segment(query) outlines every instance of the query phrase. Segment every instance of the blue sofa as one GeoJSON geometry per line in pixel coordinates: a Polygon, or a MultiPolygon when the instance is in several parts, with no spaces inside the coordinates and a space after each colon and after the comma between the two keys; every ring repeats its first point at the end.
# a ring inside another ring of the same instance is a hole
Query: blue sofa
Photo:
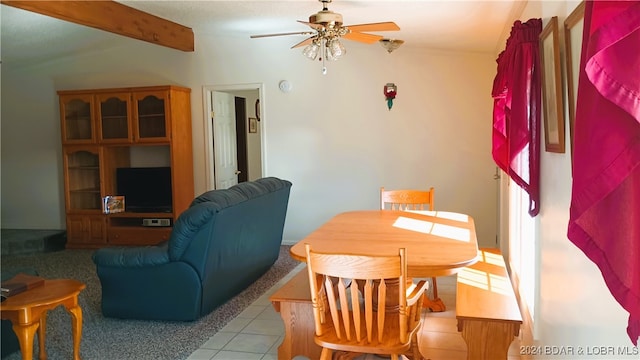
{"type": "Polygon", "coordinates": [[[250,182],[244,182],[227,189],[209,191],[195,198],[188,209],[183,212],[176,221],[168,242],[155,246],[99,249],[92,255],[102,287],[102,311],[104,316],[131,319],[188,321],[195,320],[207,314],[239,293],[260,277],[274,264],[279,254],[291,185],[290,181],[269,177],[250,182]]]}

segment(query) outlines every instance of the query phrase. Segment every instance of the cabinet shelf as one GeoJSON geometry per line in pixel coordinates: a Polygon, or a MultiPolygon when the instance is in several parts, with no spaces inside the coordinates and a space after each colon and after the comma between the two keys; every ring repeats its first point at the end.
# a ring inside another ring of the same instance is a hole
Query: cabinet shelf
{"type": "Polygon", "coordinates": [[[95,137],[92,119],[93,119],[94,102],[92,96],[85,94],[70,94],[61,96],[60,101],[60,112],[62,121],[64,125],[62,128],[62,139],[63,143],[89,143],[94,141],[95,137]]]}
{"type": "MultiPolygon", "coordinates": [[[[109,217],[113,219],[116,218],[166,218],[170,219],[173,218],[173,213],[166,212],[152,213],[129,212],[123,212],[121,213],[117,213],[109,214],[109,217]]],[[[125,204],[126,206],[126,199],[125,204]]]]}
{"type": "Polygon", "coordinates": [[[122,217],[109,217],[110,226],[115,227],[142,227],[152,229],[166,229],[172,226],[144,226],[144,219],[163,219],[169,220],[169,224],[173,225],[173,218],[164,214],[161,216],[144,216],[122,217]]]}

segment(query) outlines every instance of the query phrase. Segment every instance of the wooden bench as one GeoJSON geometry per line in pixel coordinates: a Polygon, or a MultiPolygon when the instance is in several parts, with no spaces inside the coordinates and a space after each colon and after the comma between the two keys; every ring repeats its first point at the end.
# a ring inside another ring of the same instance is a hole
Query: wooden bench
{"type": "Polygon", "coordinates": [[[480,249],[478,262],[461,270],[457,276],[456,313],[458,328],[467,345],[468,354],[466,360],[494,360],[507,359],[509,347],[514,338],[519,334],[522,318],[514,291],[502,255],[498,249],[480,249]]]}
{"type": "Polygon", "coordinates": [[[315,325],[312,306],[307,267],[304,268],[273,294],[269,297],[276,311],[279,312],[284,323],[285,331],[284,339],[278,349],[278,360],[290,360],[294,357],[300,355],[304,356],[310,359],[320,359],[321,349],[314,341],[315,325]]]}

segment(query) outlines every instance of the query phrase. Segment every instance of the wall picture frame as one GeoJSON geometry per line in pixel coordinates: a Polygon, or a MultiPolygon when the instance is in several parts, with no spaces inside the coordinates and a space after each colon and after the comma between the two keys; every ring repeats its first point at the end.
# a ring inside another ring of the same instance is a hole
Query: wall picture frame
{"type": "Polygon", "coordinates": [[[565,59],[567,86],[567,102],[569,118],[570,146],[571,154],[573,154],[573,134],[575,123],[576,102],[577,100],[576,94],[578,86],[579,71],[584,21],[585,3],[583,0],[564,21],[565,45],[565,59]]]}
{"type": "Polygon", "coordinates": [[[545,151],[550,152],[561,153],[565,153],[565,147],[563,93],[559,41],[558,16],[553,16],[540,34],[540,50],[541,62],[543,106],[545,141],[545,151]]]}
{"type": "Polygon", "coordinates": [[[251,118],[250,116],[249,121],[249,133],[257,133],[258,129],[258,127],[257,118],[251,118]]]}

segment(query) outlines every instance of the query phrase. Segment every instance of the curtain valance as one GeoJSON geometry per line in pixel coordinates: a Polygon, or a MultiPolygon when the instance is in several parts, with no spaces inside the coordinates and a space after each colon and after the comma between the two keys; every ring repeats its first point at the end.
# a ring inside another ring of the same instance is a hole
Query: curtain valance
{"type": "Polygon", "coordinates": [[[529,215],[534,216],[539,213],[539,199],[540,115],[541,87],[540,82],[539,35],[542,30],[542,19],[531,19],[526,22],[516,21],[513,26],[504,51],[497,58],[497,73],[494,79],[492,94],[494,100],[492,146],[492,156],[497,165],[529,194],[529,215]]]}

